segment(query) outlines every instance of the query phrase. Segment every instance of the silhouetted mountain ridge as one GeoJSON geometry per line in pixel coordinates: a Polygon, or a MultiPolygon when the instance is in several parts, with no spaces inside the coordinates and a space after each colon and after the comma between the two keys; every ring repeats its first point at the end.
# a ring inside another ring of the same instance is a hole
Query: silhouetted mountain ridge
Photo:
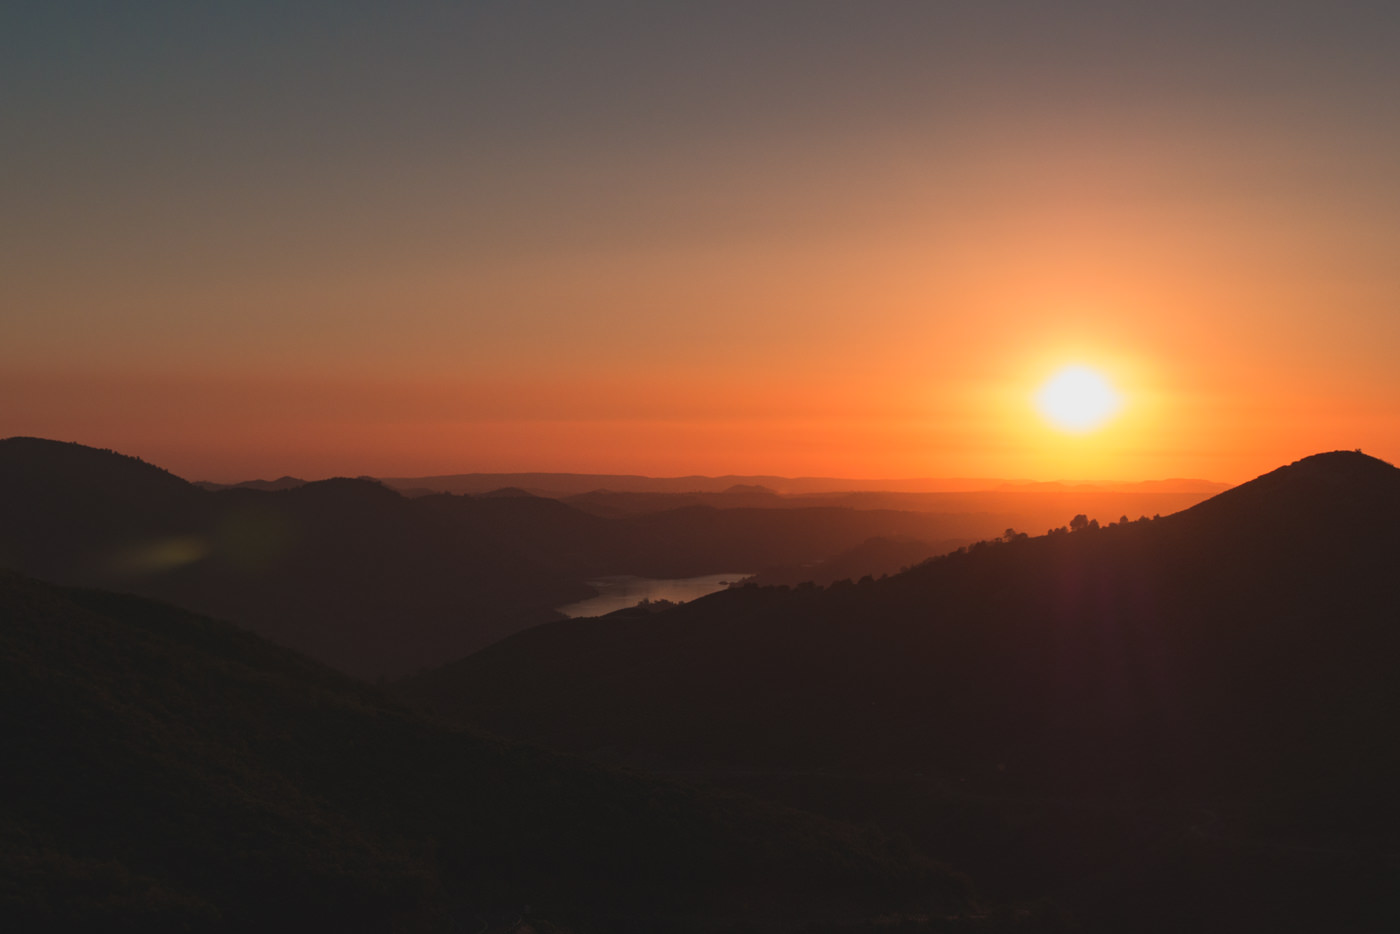
{"type": "Polygon", "coordinates": [[[419,489],[458,494],[476,494],[505,486],[519,487],[547,497],[565,498],[597,491],[620,493],[670,494],[721,493],[735,487],[768,489],[780,495],[818,495],[836,492],[867,491],[915,493],[989,491],[1001,489],[1030,490],[1041,488],[1104,491],[1152,491],[1210,493],[1226,488],[1228,484],[1198,479],[1176,479],[1128,482],[1065,483],[1061,482],[1040,483],[1022,479],[990,478],[874,478],[786,477],[767,475],[744,475],[661,477],[638,475],[551,473],[470,473],[407,478],[403,477],[383,478],[387,484],[397,489],[419,489]]]}
{"type": "Polygon", "coordinates": [[[208,492],[136,459],[75,444],[28,439],[0,441],[0,564],[62,582],[128,590],[231,619],[346,670],[368,677],[398,674],[464,654],[522,626],[557,616],[548,608],[588,596],[593,592],[574,575],[557,572],[501,547],[499,540],[443,524],[429,511],[374,480],[338,478],[271,491],[240,487],[208,492]]]}
{"type": "Polygon", "coordinates": [[[535,494],[518,487],[504,487],[476,495],[483,498],[537,498],[535,494]]]}
{"type": "Polygon", "coordinates": [[[71,442],[62,442],[30,437],[0,438],[0,484],[21,484],[33,488],[60,488],[65,492],[86,488],[115,489],[127,494],[139,495],[144,491],[159,491],[169,494],[186,493],[192,485],[170,472],[135,457],[107,449],[94,448],[71,442]]]}
{"type": "Polygon", "coordinates": [[[267,480],[261,479],[245,481],[231,484],[208,481],[196,481],[193,485],[208,491],[215,491],[233,488],[242,488],[266,491],[276,491],[293,488],[310,482],[299,478],[285,475],[275,480],[267,480]]]}
{"type": "Polygon", "coordinates": [[[555,608],[592,595],[589,579],[618,574],[681,578],[818,561],[880,533],[926,537],[946,523],[942,518],[895,512],[812,509],[670,510],[643,516],[603,519],[554,500],[527,495],[425,496],[410,501],[372,478],[339,478],[268,489],[245,485],[209,491],[134,458],[73,444],[28,438],[0,442],[0,564],[64,583],[128,590],[231,619],[363,677],[394,676],[457,658],[518,629],[557,617],[555,608]]]}
{"type": "Polygon", "coordinates": [[[1400,879],[1377,854],[1400,850],[1400,812],[1392,790],[1400,780],[1400,680],[1394,677],[1400,621],[1400,470],[1353,451],[1306,458],[1171,517],[981,544],[881,581],[816,587],[734,589],[643,619],[620,617],[539,626],[404,686],[408,693],[505,736],[690,774],[908,832],[937,855],[974,854],[979,877],[1004,871],[1007,823],[1045,828],[1022,839],[1021,883],[1070,902],[1108,930],[1379,929],[1400,921],[1400,879]],[[1183,899],[1154,919],[1137,918],[1143,891],[1166,901],[1166,886],[1183,899]],[[971,807],[983,817],[960,831],[950,809],[971,807]],[[1100,879],[1104,891],[1081,891],[1088,878],[1100,879]],[[1220,890],[1219,878],[1235,878],[1237,889],[1220,890]]]}
{"type": "MultiPolygon", "coordinates": [[[[611,575],[670,577],[812,568],[877,536],[944,542],[998,533],[1013,521],[995,514],[949,515],[881,508],[894,494],[855,494],[795,501],[764,491],[695,494],[701,503],[598,516],[557,501],[529,495],[425,496],[409,500],[371,478],[339,478],[269,490],[243,485],[210,492],[133,458],[66,443],[14,438],[0,445],[0,564],[61,582],[121,589],[167,600],[236,621],[362,677],[394,676],[459,657],[523,627],[558,617],[553,609],[591,595],[589,580],[611,575]]],[[[907,563],[891,551],[866,550],[865,557],[887,562],[858,568],[882,573],[907,563]]],[[[984,508],[988,494],[949,494],[969,500],[958,508],[984,508]]],[[[664,494],[627,494],[662,498],[664,506],[688,499],[664,494]]]]}
{"type": "MultiPolygon", "coordinates": [[[[1384,521],[1400,500],[1400,471],[1386,462],[1357,451],[1337,451],[1312,455],[1217,495],[1181,515],[1192,515],[1194,522],[1208,516],[1237,525],[1250,524],[1257,528],[1284,522],[1308,521],[1329,524],[1364,524],[1369,516],[1384,521]]],[[[1309,525],[1292,527],[1307,534],[1309,525]]]]}

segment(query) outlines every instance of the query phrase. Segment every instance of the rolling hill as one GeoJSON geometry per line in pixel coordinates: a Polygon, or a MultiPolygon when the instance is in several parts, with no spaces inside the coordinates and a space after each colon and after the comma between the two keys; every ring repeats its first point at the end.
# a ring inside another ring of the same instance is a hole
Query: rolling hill
{"type": "Polygon", "coordinates": [[[1266,923],[1289,929],[1369,930],[1398,922],[1400,815],[1392,791],[1400,779],[1400,680],[1393,675],[1400,652],[1400,470],[1358,453],[1339,452],[1307,458],[1169,517],[990,543],[928,562],[885,580],[829,587],[734,589],[664,613],[543,625],[405,685],[404,692],[439,711],[511,737],[702,778],[911,833],[938,855],[964,854],[981,878],[1001,877],[1064,901],[1105,929],[1258,930],[1266,923]],[[1185,900],[1147,920],[1133,915],[1142,898],[1162,898],[1169,887],[1185,900]]]}
{"type": "MultiPolygon", "coordinates": [[[[595,515],[559,501],[501,488],[476,496],[436,494],[407,498],[372,480],[274,481],[207,490],[132,457],[80,445],[32,438],[0,439],[0,565],[62,583],[109,588],[169,601],[240,624],[360,677],[395,677],[451,661],[530,625],[558,618],[555,608],[593,595],[590,580],[615,574],[666,578],[812,567],[880,536],[930,541],[968,540],[1005,527],[1003,515],[952,515],[831,505],[725,508],[695,505],[611,516],[595,515]]],[[[898,569],[900,556],[868,549],[864,557],[889,561],[877,571],[898,569]]],[[[733,495],[768,501],[772,494],[742,490],[733,495]]]]}
{"type": "Polygon", "coordinates": [[[339,668],[368,678],[400,674],[460,656],[523,626],[555,617],[549,607],[593,593],[581,580],[549,569],[472,532],[445,524],[413,502],[372,481],[336,479],[271,491],[243,488],[209,492],[134,458],[81,445],[14,437],[0,441],[0,565],[57,582],[119,589],[164,600],[237,622],[339,668]]]}
{"type": "Polygon", "coordinates": [[[130,596],[58,587],[0,572],[0,719],[7,763],[0,775],[0,915],[8,930],[233,931],[651,931],[748,930],[868,931],[877,915],[902,914],[908,931],[1009,930],[1007,916],[977,909],[965,881],[911,851],[907,843],[800,813],[621,773],[490,739],[409,713],[365,685],[228,625],[130,596]]]}

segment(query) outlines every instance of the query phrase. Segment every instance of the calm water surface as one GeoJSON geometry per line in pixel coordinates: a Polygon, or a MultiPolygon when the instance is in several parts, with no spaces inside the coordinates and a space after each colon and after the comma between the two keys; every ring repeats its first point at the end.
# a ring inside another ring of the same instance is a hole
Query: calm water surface
{"type": "Polygon", "coordinates": [[[598,616],[636,605],[643,600],[685,602],[724,589],[728,582],[735,582],[751,575],[747,573],[734,572],[675,579],[658,579],[629,576],[612,576],[589,581],[590,585],[599,591],[598,596],[557,608],[559,612],[570,618],[598,616]]]}

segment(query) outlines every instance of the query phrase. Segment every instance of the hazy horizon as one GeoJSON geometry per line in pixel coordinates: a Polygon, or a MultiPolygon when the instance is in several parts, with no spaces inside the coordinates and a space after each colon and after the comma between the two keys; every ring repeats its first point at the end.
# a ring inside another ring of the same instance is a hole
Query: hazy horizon
{"type": "MultiPolygon", "coordinates": [[[[876,477],[788,476],[771,473],[738,473],[654,475],[635,472],[611,473],[572,471],[441,471],[409,476],[377,475],[346,470],[307,476],[274,472],[257,476],[199,476],[187,475],[133,451],[114,449],[118,454],[136,457],[192,482],[232,485],[293,479],[310,482],[344,477],[372,477],[397,486],[417,480],[444,480],[458,478],[612,478],[623,480],[682,482],[687,480],[730,481],[737,485],[767,481],[788,482],[801,488],[800,492],[997,492],[1004,488],[1063,487],[1105,488],[1152,485],[1195,492],[1211,488],[1223,489],[1237,484],[1203,477],[1157,477],[1133,479],[1117,478],[1094,480],[1061,477],[1041,479],[1025,477],[876,477]]],[[[37,438],[43,440],[97,447],[80,439],[37,438]]],[[[799,491],[779,488],[780,493],[799,491]]]]}

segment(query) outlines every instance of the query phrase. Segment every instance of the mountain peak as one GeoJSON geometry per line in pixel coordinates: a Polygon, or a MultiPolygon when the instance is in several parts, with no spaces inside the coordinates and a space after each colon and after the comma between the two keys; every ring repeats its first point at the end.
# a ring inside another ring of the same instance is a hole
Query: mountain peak
{"type": "Polygon", "coordinates": [[[1341,450],[1310,455],[1272,472],[1272,474],[1286,474],[1293,477],[1328,480],[1362,480],[1374,477],[1393,477],[1396,473],[1396,468],[1387,462],[1364,453],[1359,449],[1349,451],[1341,450]]]}
{"type": "Polygon", "coordinates": [[[1400,470],[1380,459],[1364,454],[1360,450],[1346,451],[1339,450],[1311,455],[1274,470],[1223,494],[1227,499],[1231,494],[1280,496],[1295,493],[1301,495],[1322,495],[1344,491],[1357,495],[1383,490],[1400,482],[1400,470]]]}
{"type": "Polygon", "coordinates": [[[188,493],[194,489],[191,484],[166,470],[136,457],[76,443],[32,437],[0,438],[0,481],[10,485],[22,484],[34,489],[90,489],[95,487],[124,489],[133,496],[154,491],[188,493]]]}
{"type": "Polygon", "coordinates": [[[324,501],[338,501],[343,500],[389,502],[403,499],[399,493],[375,479],[364,477],[351,478],[336,477],[307,483],[279,491],[274,491],[303,500],[324,501]]]}
{"type": "Polygon", "coordinates": [[[1329,531],[1343,536],[1374,522],[1387,522],[1400,517],[1400,469],[1358,450],[1324,452],[1305,457],[1231,489],[1177,515],[1186,523],[1205,520],[1238,528],[1275,529],[1281,533],[1290,528],[1306,529],[1313,537],[1329,531]]]}

